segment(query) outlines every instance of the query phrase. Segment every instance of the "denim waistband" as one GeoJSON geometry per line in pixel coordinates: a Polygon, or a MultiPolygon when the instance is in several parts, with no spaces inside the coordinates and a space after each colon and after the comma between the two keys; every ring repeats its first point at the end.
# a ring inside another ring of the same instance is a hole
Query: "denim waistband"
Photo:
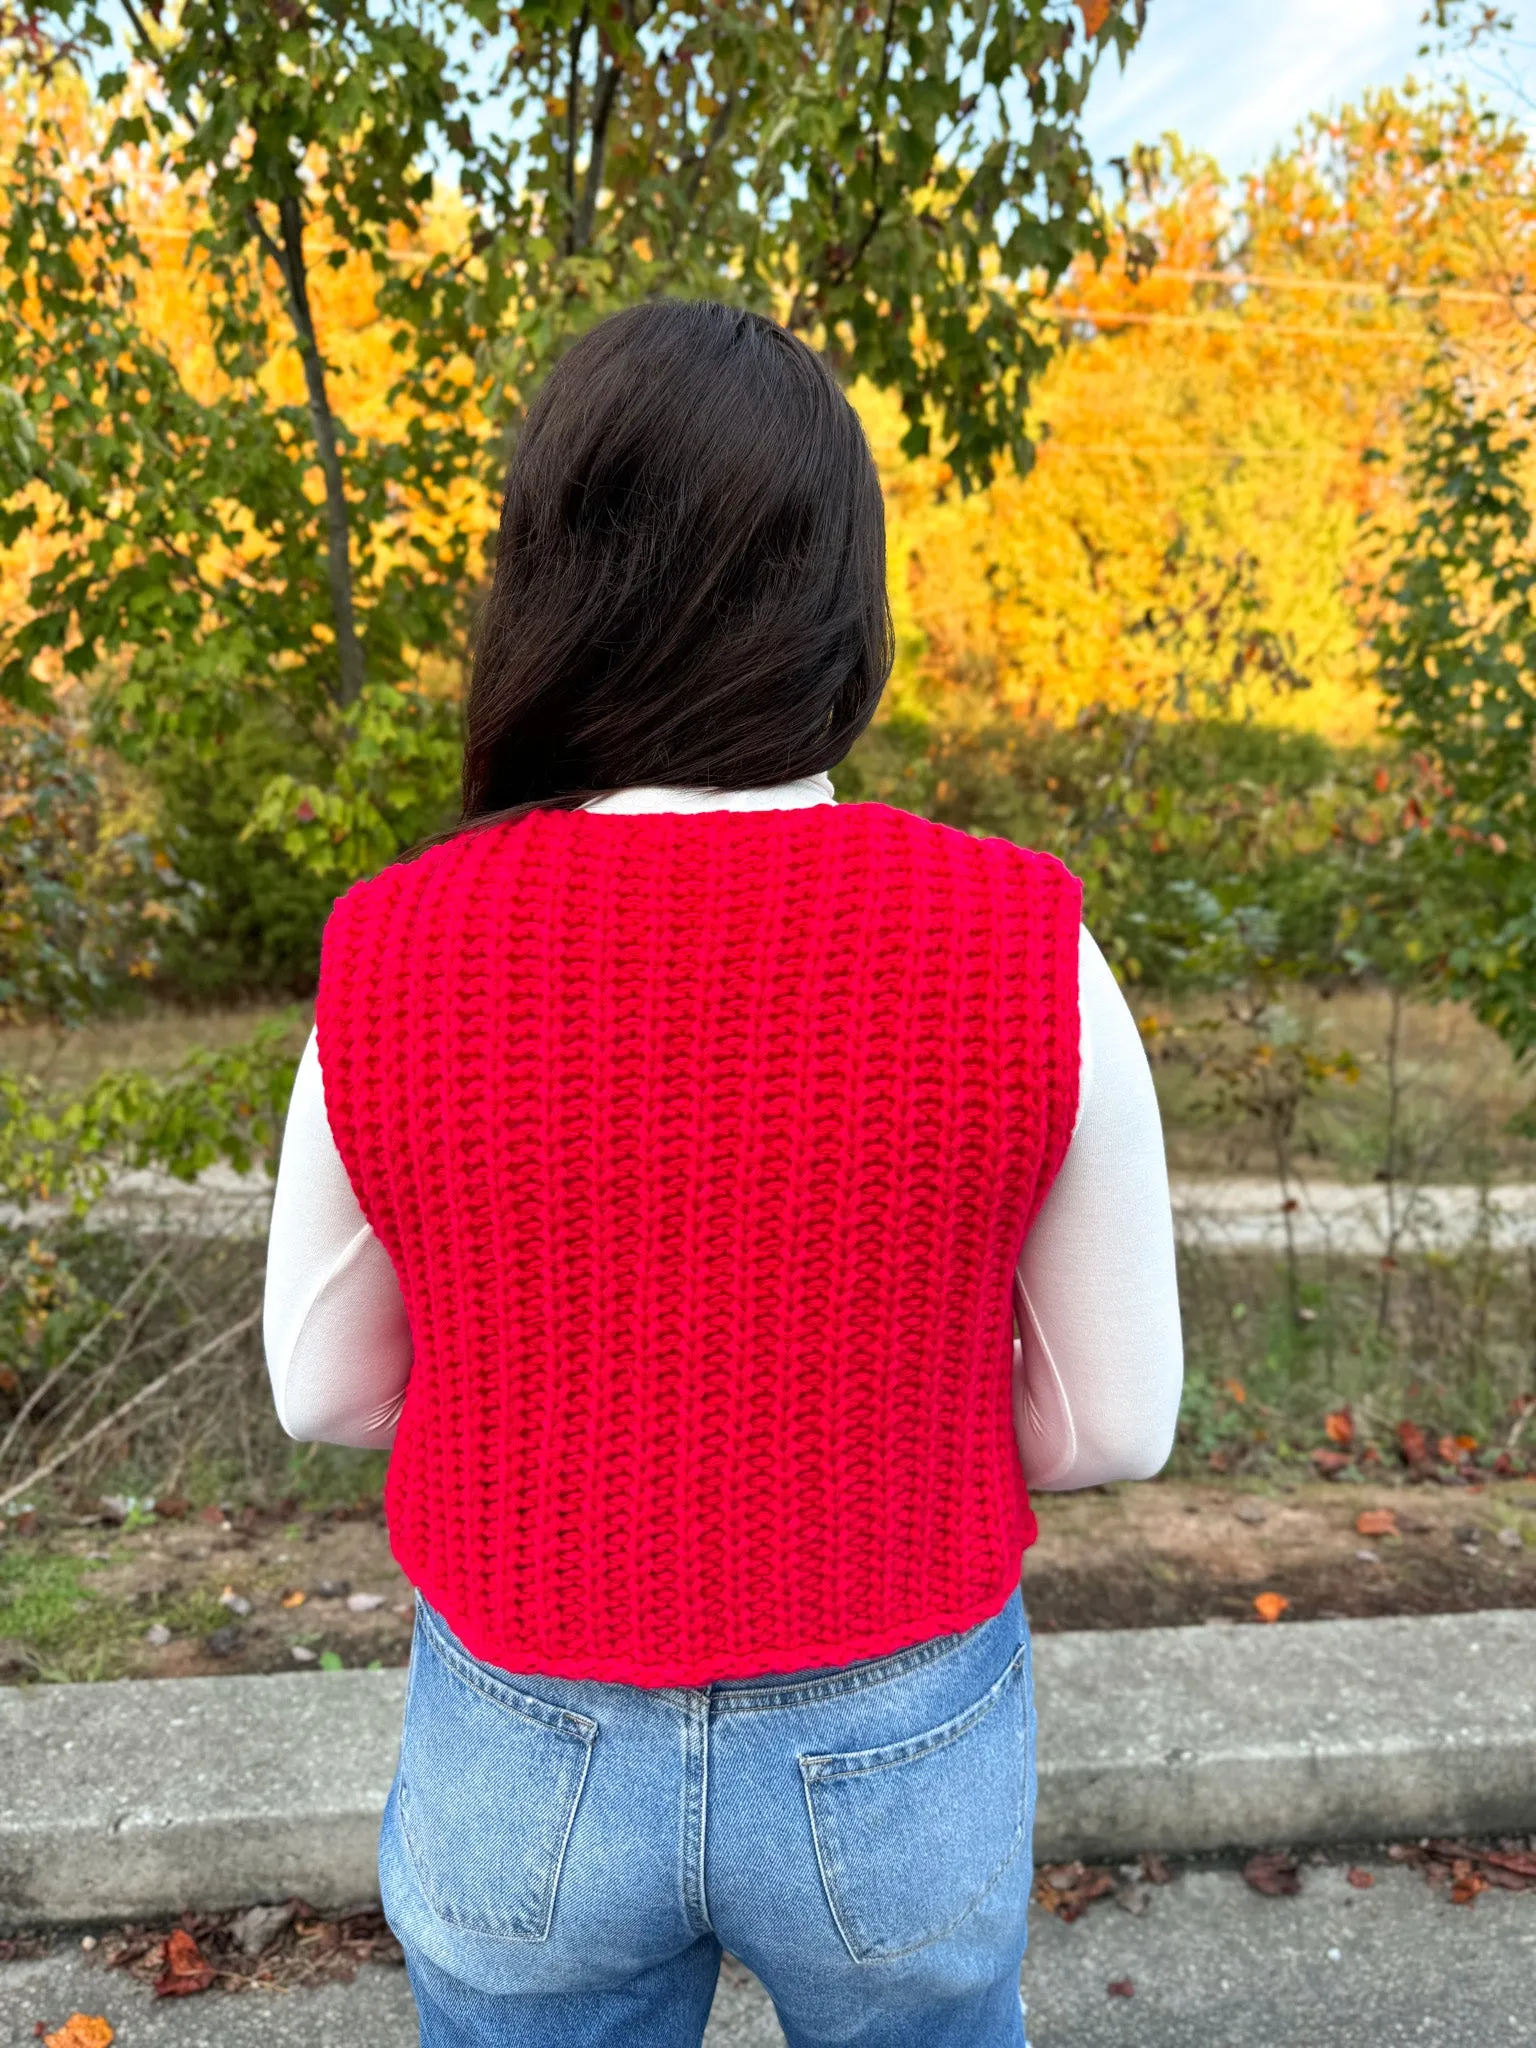
{"type": "Polygon", "coordinates": [[[709,1699],[712,1713],[753,1712],[802,1707],[894,1681],[920,1668],[933,1665],[973,1645],[981,1645],[991,1632],[1024,1635],[1022,1594],[1016,1589],[998,1612],[967,1629],[930,1638],[902,1650],[844,1665],[762,1676],[716,1680],[696,1690],[709,1699]]]}
{"type": "MultiPolygon", "coordinates": [[[[989,1631],[1024,1632],[1021,1593],[1016,1590],[998,1612],[967,1629],[932,1638],[896,1652],[847,1664],[772,1675],[714,1680],[702,1686],[640,1688],[594,1679],[556,1678],[555,1685],[653,1691],[658,1696],[707,1698],[714,1714],[805,1706],[894,1681],[918,1669],[932,1665],[985,1638],[989,1631]]],[[[418,1620],[470,1663],[478,1662],[459,1640],[441,1614],[417,1592],[418,1620]]],[[[485,1667],[500,1676],[535,1688],[550,1681],[489,1665],[485,1667]]]]}

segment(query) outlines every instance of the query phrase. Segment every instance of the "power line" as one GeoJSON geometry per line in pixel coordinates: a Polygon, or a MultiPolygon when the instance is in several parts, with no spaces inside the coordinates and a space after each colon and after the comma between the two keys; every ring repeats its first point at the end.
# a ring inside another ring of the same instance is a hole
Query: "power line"
{"type": "Polygon", "coordinates": [[[1054,307],[1043,310],[1043,317],[1065,324],[1079,319],[1101,327],[1109,325],[1164,326],[1208,331],[1240,338],[1262,335],[1321,340],[1349,344],[1371,341],[1384,341],[1398,345],[1423,346],[1423,336],[1387,327],[1328,327],[1147,312],[1101,311],[1086,307],[1054,307]]]}
{"type": "Polygon", "coordinates": [[[1347,455],[1353,452],[1336,446],[1267,448],[1233,447],[1216,444],[1172,444],[1082,443],[1045,436],[1035,444],[1038,455],[1051,451],[1134,458],[1152,456],[1182,456],[1212,459],[1275,459],[1306,460],[1321,454],[1347,455]]]}
{"type": "Polygon", "coordinates": [[[1301,290],[1350,295],[1367,295],[1390,299],[1433,299],[1456,303],[1484,303],[1508,306],[1512,294],[1455,287],[1397,287],[1374,280],[1353,281],[1303,277],[1298,275],[1256,273],[1156,266],[1150,275],[1175,281],[1216,283],[1230,287],[1253,287],[1278,290],[1301,290]]]}

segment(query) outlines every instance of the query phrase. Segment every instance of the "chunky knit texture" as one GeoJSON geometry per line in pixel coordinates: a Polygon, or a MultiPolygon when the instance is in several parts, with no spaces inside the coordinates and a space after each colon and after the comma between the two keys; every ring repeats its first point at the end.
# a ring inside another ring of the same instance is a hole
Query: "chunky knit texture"
{"type": "Polygon", "coordinates": [[[1011,1415],[1011,1281],[1023,1239],[1068,1145],[1076,1104],[1078,883],[1054,860],[872,803],[783,811],[632,815],[553,811],[462,836],[349,891],[326,931],[317,1021],[328,1117],[363,1211],[396,1265],[414,1339],[414,1361],[386,1487],[392,1545],[404,1571],[477,1656],[513,1671],[686,1686],[879,1656],[990,1616],[1010,1597],[1033,1527],[1011,1415]]]}

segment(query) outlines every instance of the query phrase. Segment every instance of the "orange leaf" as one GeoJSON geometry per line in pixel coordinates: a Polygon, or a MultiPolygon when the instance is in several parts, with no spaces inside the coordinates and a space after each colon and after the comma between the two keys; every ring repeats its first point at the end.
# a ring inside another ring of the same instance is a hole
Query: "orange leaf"
{"type": "Polygon", "coordinates": [[[1394,1536],[1400,1534],[1394,1510],[1388,1508],[1363,1510],[1357,1517],[1355,1526],[1358,1533],[1363,1536],[1394,1536]]]}
{"type": "Polygon", "coordinates": [[[1462,1433],[1457,1435],[1454,1439],[1456,1446],[1466,1453],[1471,1453],[1476,1451],[1478,1447],[1478,1439],[1474,1436],[1462,1433]]]}
{"type": "Polygon", "coordinates": [[[1291,1604],[1288,1597],[1272,1591],[1265,1591],[1256,1597],[1253,1603],[1256,1611],[1263,1622],[1271,1624],[1277,1622],[1283,1613],[1288,1610],[1291,1604]]]}
{"type": "Polygon", "coordinates": [[[1111,0],[1078,0],[1086,34],[1090,37],[1097,36],[1107,20],[1111,11],[1111,0]]]}
{"type": "Polygon", "coordinates": [[[1429,1452],[1424,1431],[1417,1425],[1408,1421],[1398,1423],[1396,1432],[1403,1458],[1408,1464],[1417,1464],[1425,1461],[1429,1452]]]}
{"type": "Polygon", "coordinates": [[[1351,1412],[1347,1408],[1329,1413],[1326,1417],[1324,1426],[1326,1435],[1335,1445],[1346,1446],[1352,1444],[1354,1437],[1354,1427],[1351,1412]]]}
{"type": "Polygon", "coordinates": [[[163,1970],[152,1986],[157,1996],[189,1996],[206,1991],[214,1981],[215,1971],[203,1955],[193,1937],[182,1928],[172,1930],[165,1943],[163,1970]]]}
{"type": "Polygon", "coordinates": [[[1240,1404],[1246,1403],[1247,1397],[1246,1389],[1240,1381],[1234,1378],[1228,1378],[1223,1381],[1224,1389],[1234,1401],[1240,1404]]]}
{"type": "Polygon", "coordinates": [[[110,2048],[115,2038],[114,2029],[104,2017],[74,2012],[62,2027],[43,2036],[44,2048],[110,2048]]]}
{"type": "Polygon", "coordinates": [[[1436,1443],[1436,1454],[1445,1463],[1456,1464],[1460,1462],[1458,1440],[1450,1436],[1442,1436],[1436,1443]]]}
{"type": "Polygon", "coordinates": [[[307,1596],[302,1589],[293,1589],[283,1593],[281,1597],[281,1604],[284,1609],[294,1609],[304,1604],[307,1596]]]}

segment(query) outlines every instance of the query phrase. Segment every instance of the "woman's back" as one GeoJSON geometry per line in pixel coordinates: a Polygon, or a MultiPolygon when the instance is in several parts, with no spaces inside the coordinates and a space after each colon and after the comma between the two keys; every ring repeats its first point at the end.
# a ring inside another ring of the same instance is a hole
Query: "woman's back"
{"type": "Polygon", "coordinates": [[[1064,1156],[1077,1100],[1077,885],[1058,862],[873,803],[793,811],[636,816],[551,811],[452,842],[349,893],[327,930],[317,1027],[331,1128],[364,1211],[399,1274],[416,1353],[388,1481],[391,1536],[403,1567],[474,1652],[510,1669],[677,1686],[876,1656],[997,1612],[1032,1533],[1010,1404],[1012,1280],[1025,1234],[1064,1156]]]}

